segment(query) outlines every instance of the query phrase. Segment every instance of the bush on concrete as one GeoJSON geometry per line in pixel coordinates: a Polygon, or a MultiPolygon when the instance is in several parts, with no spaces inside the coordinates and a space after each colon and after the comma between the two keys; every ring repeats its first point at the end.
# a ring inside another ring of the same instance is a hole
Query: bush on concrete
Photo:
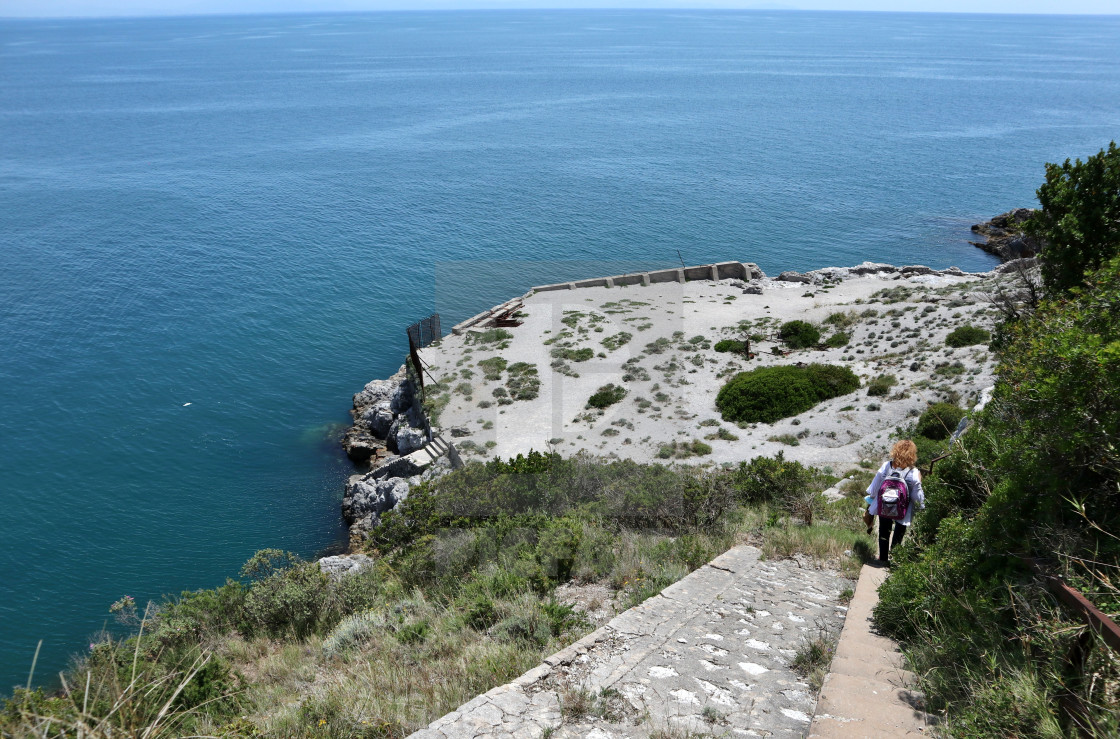
{"type": "Polygon", "coordinates": [[[859,379],[850,369],[833,365],[813,364],[804,367],[790,366],[765,367],[735,375],[717,394],[716,404],[725,421],[750,423],[759,422],[769,423],[804,412],[822,401],[852,392],[859,388],[859,379]]]}

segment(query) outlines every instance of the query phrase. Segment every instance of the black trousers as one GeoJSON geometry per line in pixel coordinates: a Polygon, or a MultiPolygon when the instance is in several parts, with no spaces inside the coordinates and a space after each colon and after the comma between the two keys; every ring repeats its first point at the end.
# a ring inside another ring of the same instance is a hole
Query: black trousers
{"type": "Polygon", "coordinates": [[[908,527],[897,521],[877,515],[879,532],[878,534],[879,542],[879,561],[884,563],[888,562],[889,553],[890,549],[897,546],[902,540],[908,527]]]}

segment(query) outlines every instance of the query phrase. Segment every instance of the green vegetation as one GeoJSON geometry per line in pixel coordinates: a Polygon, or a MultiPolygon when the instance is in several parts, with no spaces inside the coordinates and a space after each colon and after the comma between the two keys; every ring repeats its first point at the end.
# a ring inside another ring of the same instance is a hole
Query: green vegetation
{"type": "Polygon", "coordinates": [[[538,396],[541,383],[536,366],[525,362],[518,362],[508,366],[508,379],[506,384],[510,397],[514,400],[532,400],[538,396]]]}
{"type": "Polygon", "coordinates": [[[739,340],[729,339],[725,339],[717,342],[713,347],[716,352],[727,353],[746,354],[746,343],[739,340]]]}
{"type": "Polygon", "coordinates": [[[705,440],[713,440],[736,441],[740,438],[739,437],[722,426],[714,433],[705,435],[705,440]]]}
{"type": "Polygon", "coordinates": [[[508,364],[507,360],[501,357],[494,357],[478,361],[478,366],[483,370],[484,378],[488,381],[496,381],[500,379],[502,373],[506,368],[508,364]]]}
{"type": "MultiPolygon", "coordinates": [[[[462,469],[417,487],[374,528],[365,546],[373,566],[339,579],[327,578],[316,564],[277,550],[260,551],[244,566],[242,580],[169,599],[151,613],[140,633],[132,600],[124,598],[113,610],[132,619],[133,636],[119,640],[104,638],[65,675],[70,695],[18,690],[0,712],[0,735],[17,739],[39,737],[48,718],[55,728],[48,736],[217,736],[229,738],[402,737],[473,697],[520,674],[592,628],[578,611],[553,599],[556,585],[571,580],[603,583],[612,590],[619,609],[639,603],[746,537],[760,541],[769,557],[800,551],[859,567],[844,551],[868,552],[871,545],[846,506],[828,506],[814,493],[828,483],[820,474],[791,461],[757,458],[734,469],[710,471],[534,453],[507,461],[471,462],[462,469]],[[806,505],[817,524],[805,526],[806,505]]],[[[606,691],[594,696],[562,695],[565,714],[604,715],[627,706],[616,694],[606,691]]]]}
{"type": "Polygon", "coordinates": [[[629,342],[632,338],[632,334],[628,332],[623,331],[604,338],[600,343],[609,350],[613,351],[618,349],[629,342]]]}
{"type": "Polygon", "coordinates": [[[498,344],[496,348],[501,349],[507,348],[510,342],[513,338],[513,334],[507,330],[498,328],[479,332],[472,332],[468,334],[465,343],[469,345],[477,344],[481,345],[498,344]]]}
{"type": "Polygon", "coordinates": [[[820,340],[820,332],[816,327],[806,321],[794,320],[782,324],[779,330],[779,338],[792,349],[801,349],[815,346],[820,340]]]}
{"type": "Polygon", "coordinates": [[[843,331],[849,329],[857,324],[862,319],[855,313],[851,311],[847,312],[835,312],[829,315],[824,321],[825,324],[833,326],[838,330],[843,331]]]}
{"type": "Polygon", "coordinates": [[[898,384],[898,379],[894,375],[888,374],[882,374],[869,381],[867,388],[867,394],[870,396],[884,396],[889,395],[891,388],[898,384]]]}
{"type": "Polygon", "coordinates": [[[717,395],[716,404],[726,422],[760,422],[768,423],[806,411],[824,400],[854,391],[859,388],[859,379],[850,369],[832,365],[812,364],[805,367],[785,366],[764,367],[738,374],[725,384],[717,395]]]}
{"type": "Polygon", "coordinates": [[[1107,149],[1073,163],[1068,158],[1062,165],[1046,163],[1046,182],[1036,191],[1041,207],[1024,225],[1027,231],[1044,241],[1040,258],[1043,281],[1049,291],[1056,293],[1067,292],[1081,284],[1086,275],[1120,254],[1120,149],[1111,141],[1107,149]]]}
{"type": "Polygon", "coordinates": [[[767,441],[779,443],[791,446],[798,446],[800,443],[799,439],[793,434],[784,434],[768,437],[767,441]]]}
{"type": "Polygon", "coordinates": [[[955,405],[947,403],[936,403],[930,405],[921,415],[915,426],[914,432],[919,435],[931,440],[940,441],[948,438],[955,429],[965,414],[964,410],[955,405]]]}
{"type": "Polygon", "coordinates": [[[605,408],[620,401],[626,396],[627,392],[623,387],[610,383],[599,388],[589,399],[587,403],[587,408],[605,408]]]}
{"type": "MultiPolygon", "coordinates": [[[[895,569],[881,589],[875,616],[879,628],[901,641],[933,709],[946,711],[945,733],[955,736],[1114,736],[1120,733],[1120,659],[1087,629],[1078,615],[1055,600],[1023,558],[1032,558],[1044,574],[1061,576],[1107,614],[1120,614],[1120,454],[1116,443],[1120,429],[1120,258],[1083,277],[1077,270],[1096,261],[1092,253],[1076,252],[1064,264],[1066,244],[1058,243],[1045,266],[1050,292],[1035,311],[1001,327],[1006,339],[999,349],[998,381],[994,396],[925,486],[928,505],[897,554],[895,569]],[[1080,715],[1062,707],[1079,703],[1080,715]]],[[[960,413],[955,409],[930,408],[917,425],[927,434],[943,435],[960,413]]],[[[1105,246],[1105,237],[1086,233],[1081,244],[1105,246]]],[[[1079,222],[1076,209],[1062,227],[1079,222]]]]}
{"type": "Polygon", "coordinates": [[[830,348],[838,348],[846,346],[850,343],[850,334],[840,331],[829,336],[824,345],[830,348]]]}
{"type": "Polygon", "coordinates": [[[686,442],[675,441],[662,445],[657,453],[657,457],[661,459],[685,459],[694,456],[702,456],[711,454],[712,450],[711,446],[699,440],[693,440],[686,442]]]}
{"type": "Polygon", "coordinates": [[[576,349],[564,346],[559,346],[551,349],[551,356],[558,359],[580,362],[586,361],[590,359],[594,356],[594,350],[588,347],[576,349]]]}
{"type": "Polygon", "coordinates": [[[989,342],[991,338],[991,334],[986,330],[966,324],[955,329],[947,335],[945,343],[950,347],[957,348],[979,344],[985,344],[989,342]]]}

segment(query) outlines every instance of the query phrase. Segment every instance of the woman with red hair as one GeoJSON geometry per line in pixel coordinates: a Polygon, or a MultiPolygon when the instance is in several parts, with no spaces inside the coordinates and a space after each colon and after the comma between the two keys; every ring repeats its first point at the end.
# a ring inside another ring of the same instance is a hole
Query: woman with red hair
{"type": "Polygon", "coordinates": [[[868,513],[878,518],[879,562],[884,565],[889,564],[889,551],[901,542],[912,519],[915,509],[925,507],[920,471],[916,468],[917,454],[916,444],[909,440],[901,440],[894,444],[888,461],[879,469],[867,490],[870,501],[868,513]],[[906,505],[901,507],[890,494],[893,488],[900,488],[899,480],[906,490],[906,505]]]}

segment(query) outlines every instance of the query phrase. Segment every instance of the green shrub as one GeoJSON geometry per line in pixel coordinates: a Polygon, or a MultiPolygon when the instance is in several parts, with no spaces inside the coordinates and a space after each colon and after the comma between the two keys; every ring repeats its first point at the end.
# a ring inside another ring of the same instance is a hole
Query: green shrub
{"type": "Polygon", "coordinates": [[[854,391],[859,388],[859,379],[850,369],[832,365],[812,364],[805,367],[787,366],[764,367],[738,374],[725,384],[717,395],[716,404],[725,421],[750,423],[759,422],[769,423],[804,412],[822,401],[854,391]]]}
{"type": "Polygon", "coordinates": [[[613,351],[628,343],[632,339],[632,335],[628,332],[619,332],[603,339],[600,344],[609,350],[613,351]]]}
{"type": "Polygon", "coordinates": [[[825,319],[824,323],[835,327],[840,330],[845,330],[852,327],[859,322],[860,318],[853,312],[834,312],[825,319]]]}
{"type": "Polygon", "coordinates": [[[819,492],[828,486],[820,473],[797,462],[786,459],[781,451],[774,457],[755,457],[749,462],[742,462],[733,474],[733,486],[741,501],[751,503],[770,503],[810,524],[823,499],[819,492]]]}
{"type": "Polygon", "coordinates": [[[513,339],[513,334],[503,329],[498,328],[470,334],[471,343],[486,344],[504,342],[513,339]]]}
{"type": "Polygon", "coordinates": [[[532,400],[538,396],[541,383],[536,366],[525,362],[517,362],[508,367],[508,379],[506,384],[511,398],[515,400],[532,400]]]}
{"type": "Polygon", "coordinates": [[[947,439],[956,428],[960,421],[966,414],[965,410],[948,403],[936,403],[930,405],[922,414],[915,426],[915,434],[936,441],[947,439]]]}
{"type": "Polygon", "coordinates": [[[838,348],[846,346],[850,343],[850,336],[848,333],[840,331],[833,334],[825,341],[825,345],[830,348],[838,348]]]}
{"type": "Polygon", "coordinates": [[[779,330],[779,338],[792,349],[800,349],[814,346],[820,341],[820,334],[818,329],[810,323],[798,320],[783,323],[779,330]]]}
{"type": "Polygon", "coordinates": [[[499,380],[502,372],[507,368],[508,361],[498,356],[478,361],[478,366],[482,369],[486,380],[491,381],[499,380]]]}
{"type": "Polygon", "coordinates": [[[1040,262],[1042,276],[1047,289],[1056,292],[1063,292],[1080,285],[1087,272],[1098,269],[1120,254],[1120,236],[1116,225],[1120,220],[1120,149],[1111,141],[1107,150],[1103,149],[1083,162],[1078,158],[1072,165],[1068,158],[1062,165],[1049,163],[1045,164],[1046,182],[1036,191],[1041,206],[1024,225],[1027,231],[1043,240],[1040,262]]]}
{"type": "Polygon", "coordinates": [[[626,396],[627,392],[624,388],[611,383],[600,387],[589,399],[587,403],[587,408],[605,408],[620,401],[626,396]]]}
{"type": "Polygon", "coordinates": [[[728,353],[746,354],[746,344],[742,341],[730,339],[725,339],[717,342],[714,346],[715,352],[728,353]]]}
{"type": "Polygon", "coordinates": [[[302,638],[312,633],[318,624],[327,594],[328,580],[315,562],[300,562],[273,572],[252,584],[245,597],[244,608],[244,619],[249,631],[276,637],[291,635],[302,638]]]}
{"type": "Polygon", "coordinates": [[[991,338],[990,332],[986,330],[967,324],[955,329],[946,336],[946,345],[955,348],[987,343],[991,338]]]}
{"type": "Polygon", "coordinates": [[[551,356],[559,359],[580,362],[589,361],[594,355],[594,350],[588,347],[576,349],[565,347],[556,347],[551,350],[551,356]]]}
{"type": "Polygon", "coordinates": [[[898,381],[894,375],[888,374],[882,374],[872,379],[868,384],[868,389],[867,394],[870,396],[885,396],[889,394],[890,390],[893,386],[897,385],[898,381]]]}

